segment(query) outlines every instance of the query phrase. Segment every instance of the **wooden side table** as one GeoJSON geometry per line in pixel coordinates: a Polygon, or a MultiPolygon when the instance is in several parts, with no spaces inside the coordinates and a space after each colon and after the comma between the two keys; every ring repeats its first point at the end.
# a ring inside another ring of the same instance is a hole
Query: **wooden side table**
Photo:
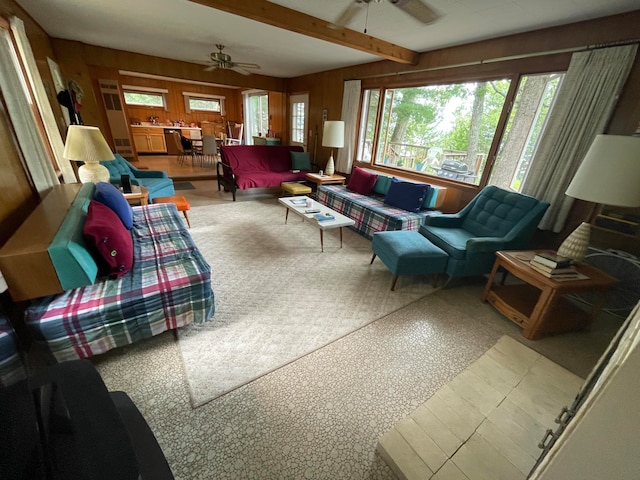
{"type": "Polygon", "coordinates": [[[346,177],[339,175],[333,174],[335,175],[320,175],[316,173],[306,173],[306,180],[310,182],[314,183],[318,186],[328,184],[344,184],[346,180],[346,177]]]}
{"type": "Polygon", "coordinates": [[[576,265],[577,271],[589,278],[575,280],[559,281],[548,278],[529,266],[529,262],[540,250],[534,251],[500,251],[496,253],[496,260],[481,298],[490,303],[499,311],[515,323],[523,327],[522,335],[529,340],[539,339],[543,334],[572,331],[586,328],[605,303],[606,292],[618,281],[592,266],[585,264],[576,265]],[[587,313],[566,299],[564,295],[589,291],[602,291],[600,301],[592,307],[591,312],[587,313]],[[494,284],[494,279],[500,267],[526,283],[523,284],[505,285],[494,284]]]}
{"type": "Polygon", "coordinates": [[[133,188],[133,193],[124,193],[125,198],[129,203],[134,205],[139,203],[141,205],[148,205],[148,200],[149,192],[147,188],[143,187],[133,188]]]}

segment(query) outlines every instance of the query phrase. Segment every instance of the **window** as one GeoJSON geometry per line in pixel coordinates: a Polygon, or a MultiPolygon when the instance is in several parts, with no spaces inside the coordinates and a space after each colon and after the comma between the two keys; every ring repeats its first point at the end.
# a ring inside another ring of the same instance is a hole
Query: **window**
{"type": "Polygon", "coordinates": [[[167,105],[166,96],[169,90],[165,89],[130,85],[122,85],[123,96],[125,104],[134,106],[151,107],[167,109],[167,105]]]}
{"type": "Polygon", "coordinates": [[[191,111],[199,111],[219,113],[219,114],[224,115],[224,96],[213,95],[200,93],[188,92],[182,92],[185,100],[185,109],[186,113],[191,113],[191,111]]]}
{"type": "Polygon", "coordinates": [[[247,138],[251,141],[254,136],[262,136],[267,137],[271,130],[269,122],[269,109],[268,94],[265,92],[246,92],[244,97],[245,107],[245,127],[247,138]]]}
{"type": "Polygon", "coordinates": [[[307,131],[309,96],[306,94],[299,94],[291,95],[289,100],[290,104],[291,139],[290,143],[293,145],[301,145],[306,148],[306,137],[305,132],[307,131]]]}
{"type": "Polygon", "coordinates": [[[529,168],[529,164],[561,81],[562,74],[551,73],[521,77],[504,131],[498,131],[501,118],[505,118],[505,110],[510,107],[505,100],[514,94],[511,84],[518,76],[466,82],[429,85],[401,88],[370,88],[363,91],[356,160],[368,163],[425,175],[430,175],[479,186],[483,178],[490,178],[490,183],[518,191],[529,168]],[[499,152],[494,163],[488,160],[493,149],[499,152]],[[491,168],[490,177],[485,172],[486,167],[491,168]]]}
{"type": "Polygon", "coordinates": [[[503,137],[490,178],[490,183],[508,189],[512,189],[519,192],[526,177],[539,140],[554,102],[556,93],[559,89],[564,73],[550,73],[522,77],[503,137]]]}

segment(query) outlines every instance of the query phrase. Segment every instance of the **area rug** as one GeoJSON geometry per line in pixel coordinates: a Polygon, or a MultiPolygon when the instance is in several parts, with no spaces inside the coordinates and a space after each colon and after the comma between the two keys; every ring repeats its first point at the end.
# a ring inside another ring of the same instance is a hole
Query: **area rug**
{"type": "Polygon", "coordinates": [[[191,210],[191,235],[211,266],[216,311],[212,321],[201,325],[191,325],[178,331],[178,340],[193,407],[197,407],[326,345],[434,291],[429,276],[401,277],[394,292],[390,291],[392,276],[378,258],[371,266],[371,242],[350,229],[343,229],[343,245],[341,249],[338,230],[326,231],[324,235],[324,252],[321,252],[319,229],[291,213],[285,225],[285,209],[273,199],[262,201],[237,202],[232,204],[196,207],[191,210]]]}
{"type": "Polygon", "coordinates": [[[184,182],[174,182],[174,189],[177,190],[190,190],[195,189],[195,187],[192,183],[187,181],[182,181],[184,182]]]}

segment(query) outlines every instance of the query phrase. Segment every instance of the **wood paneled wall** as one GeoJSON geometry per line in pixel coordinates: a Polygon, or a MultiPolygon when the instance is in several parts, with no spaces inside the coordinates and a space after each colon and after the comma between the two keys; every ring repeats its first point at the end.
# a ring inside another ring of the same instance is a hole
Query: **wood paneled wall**
{"type": "MultiPolygon", "coordinates": [[[[15,14],[25,21],[29,37],[40,66],[48,55],[57,61],[65,78],[74,80],[85,89],[82,114],[85,123],[103,128],[107,127],[106,116],[94,82],[105,71],[112,75],[119,70],[125,70],[191,80],[195,80],[250,89],[261,89],[269,92],[273,131],[282,132],[283,142],[287,142],[288,95],[294,93],[308,93],[310,98],[309,127],[311,137],[318,131],[317,161],[322,165],[329,156],[329,149],[321,147],[322,110],[327,109],[329,120],[336,120],[341,118],[343,83],[349,79],[361,79],[366,82],[373,77],[391,75],[411,81],[418,81],[435,68],[456,68],[460,64],[493,62],[499,63],[505,59],[591,45],[638,40],[640,36],[637,26],[640,22],[640,10],[625,14],[433,51],[421,54],[417,66],[408,66],[388,61],[377,62],[339,69],[291,79],[282,79],[258,75],[244,76],[232,71],[204,72],[203,66],[188,63],[98,47],[60,39],[50,39],[13,0],[0,0],[0,14],[15,14]]],[[[637,60],[609,127],[609,133],[632,134],[640,121],[640,61],[637,60]]],[[[449,188],[445,211],[456,211],[476,194],[474,187],[441,181],[449,188]]],[[[242,114],[242,101],[238,102],[235,112],[242,114]]],[[[140,84],[138,78],[123,83],[140,84]]],[[[233,108],[228,101],[229,120],[233,108]]],[[[188,85],[187,90],[194,91],[194,85],[188,85]]],[[[578,213],[571,218],[578,219],[582,214],[578,213]]],[[[41,74],[48,75],[41,66],[41,74]]],[[[308,142],[312,149],[313,138],[308,142]]],[[[149,115],[130,115],[144,117],[149,115]]]]}

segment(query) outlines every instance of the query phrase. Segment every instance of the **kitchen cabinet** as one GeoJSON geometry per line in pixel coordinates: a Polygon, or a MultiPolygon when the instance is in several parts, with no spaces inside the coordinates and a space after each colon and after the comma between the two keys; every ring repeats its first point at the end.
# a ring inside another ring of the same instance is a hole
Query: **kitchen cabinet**
{"type": "Polygon", "coordinates": [[[164,132],[164,129],[160,128],[147,127],[131,126],[132,137],[135,148],[138,153],[167,153],[167,149],[164,132]]]}

